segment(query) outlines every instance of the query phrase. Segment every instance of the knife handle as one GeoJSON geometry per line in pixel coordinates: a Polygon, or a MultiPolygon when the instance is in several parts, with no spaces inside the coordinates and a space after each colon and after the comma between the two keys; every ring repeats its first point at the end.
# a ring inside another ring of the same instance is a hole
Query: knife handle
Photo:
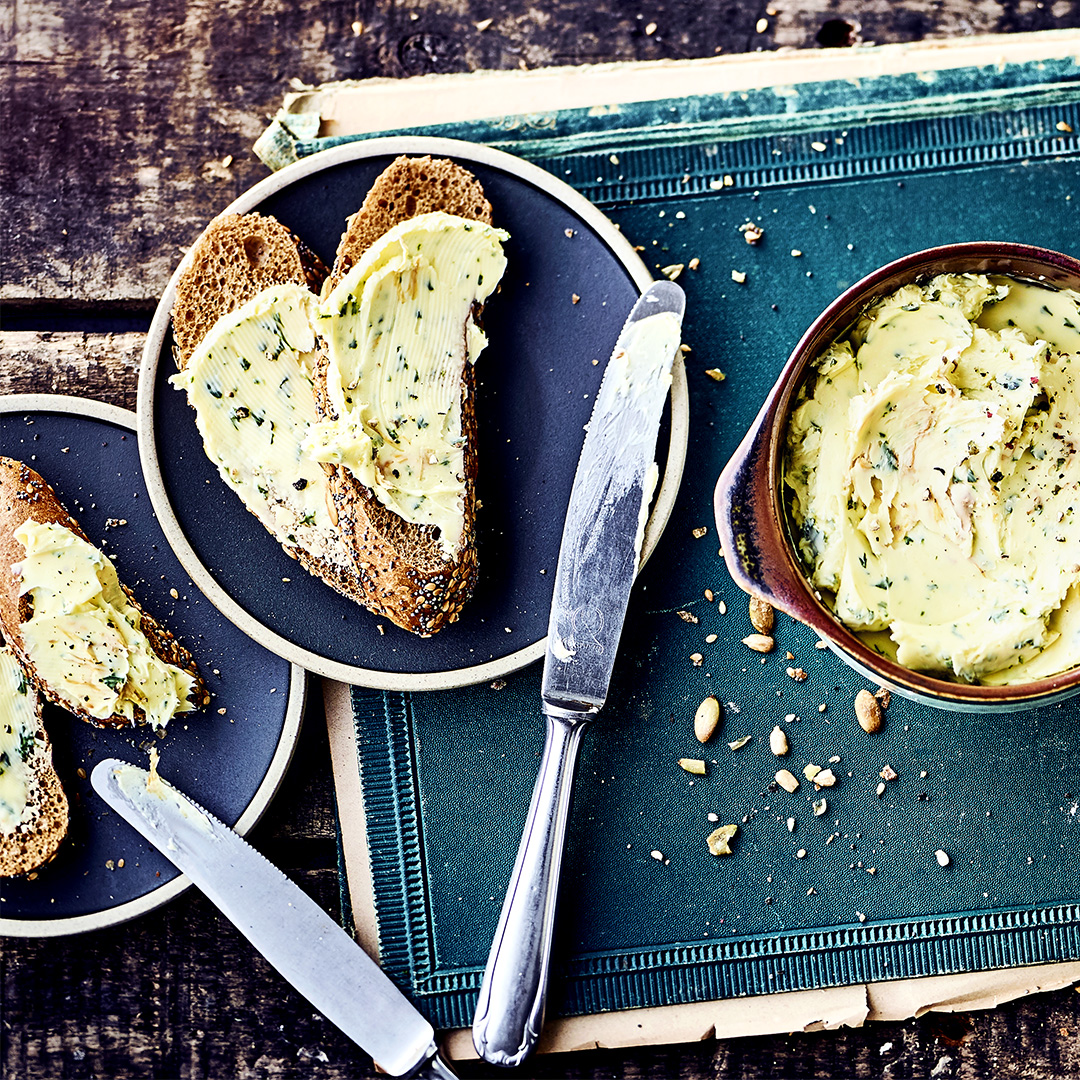
{"type": "Polygon", "coordinates": [[[547,730],[543,755],[519,849],[484,974],[472,1030],[475,1049],[487,1062],[512,1067],[520,1063],[535,1046],[543,1022],[559,881],[574,774],[583,732],[592,715],[546,706],[547,730]]]}

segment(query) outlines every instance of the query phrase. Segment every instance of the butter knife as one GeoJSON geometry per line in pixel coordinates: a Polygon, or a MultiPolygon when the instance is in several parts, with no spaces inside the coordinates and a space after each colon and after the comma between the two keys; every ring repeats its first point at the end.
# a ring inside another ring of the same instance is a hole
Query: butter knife
{"type": "Polygon", "coordinates": [[[674,357],[680,343],[685,298],[680,286],[666,280],[650,286],[631,310],[606,369],[588,426],[572,490],[558,559],[542,683],[542,705],[546,720],[545,747],[517,857],[483,978],[472,1031],[476,1051],[490,1063],[517,1066],[536,1045],[543,1022],[561,865],[574,775],[583,732],[606,700],[631,589],[638,570],[644,529],[657,476],[655,448],[674,357]]]}
{"type": "Polygon", "coordinates": [[[91,775],[91,784],[104,801],[188,876],[276,969],[331,1022],[362,1047],[389,1075],[447,1080],[456,1076],[438,1053],[433,1028],[362,948],[311,898],[236,833],[162,779],[116,758],[99,761],[91,775]]]}

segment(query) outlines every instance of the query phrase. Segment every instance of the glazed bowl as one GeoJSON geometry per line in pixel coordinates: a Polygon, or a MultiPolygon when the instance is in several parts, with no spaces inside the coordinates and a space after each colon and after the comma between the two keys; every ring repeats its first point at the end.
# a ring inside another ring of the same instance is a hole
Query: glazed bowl
{"type": "Polygon", "coordinates": [[[795,543],[795,529],[789,518],[783,486],[785,436],[801,390],[814,376],[813,362],[831,342],[843,336],[866,308],[906,284],[923,281],[942,273],[976,273],[999,274],[1043,285],[1080,291],[1080,261],[1064,254],[1025,245],[1000,242],[972,242],[924,250],[886,264],[845,291],[820,314],[800,339],[746,436],[720,476],[714,494],[714,510],[724,558],[735,582],[744,590],[811,627],[846,662],[869,679],[904,696],[939,709],[1008,711],[1045,705],[1080,691],[1080,666],[1036,681],[1007,686],[970,684],[928,672],[908,669],[874,651],[854,632],[843,625],[811,583],[795,543]]]}

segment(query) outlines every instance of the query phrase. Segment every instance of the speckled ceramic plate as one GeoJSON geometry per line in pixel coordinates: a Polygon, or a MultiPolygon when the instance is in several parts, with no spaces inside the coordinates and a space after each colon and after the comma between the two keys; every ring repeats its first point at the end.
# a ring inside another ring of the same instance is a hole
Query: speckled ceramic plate
{"type": "Polygon", "coordinates": [[[43,716],[52,742],[55,764],[71,803],[71,825],[57,857],[33,879],[0,879],[0,935],[53,936],[101,928],[138,916],[169,901],[190,885],[174,866],[98,800],[86,778],[97,759],[113,756],[146,766],[150,744],[159,747],[161,775],[243,833],[258,820],[276,791],[293,752],[302,717],[306,674],[245,636],[208,601],[173,555],[155,515],[142,475],[132,412],[84,399],[33,395],[0,397],[0,453],[27,462],[48,481],[94,543],[101,544],[141,603],[191,649],[213,697],[210,707],[174,718],[161,740],[144,728],[99,729],[47,704],[43,716]]]}
{"type": "MultiPolygon", "coordinates": [[[[161,298],[145,348],[139,388],[139,439],[151,497],[169,542],[194,582],[229,619],[275,653],[322,675],[366,686],[403,690],[444,688],[475,683],[516,670],[543,654],[555,564],[579,449],[599,382],[623,321],[651,275],[631,246],[601,213],[573,189],[541,169],[499,151],[451,139],[379,138],[329,149],[289,167],[255,186],[227,209],[274,214],[329,264],[349,214],[355,212],[376,175],[398,154],[450,156],[476,173],[494,207],[495,223],[509,231],[507,274],[484,310],[489,346],[478,362],[479,478],[478,548],[481,579],[460,620],[430,639],[417,638],[359,607],[301,570],[224,485],[204,453],[186,397],[166,382],[174,368],[170,322],[176,279],[161,298]]],[[[671,513],[685,458],[688,410],[685,374],[677,361],[668,417],[660,439],[662,478],[646,534],[645,554],[652,551],[671,513]]]]}

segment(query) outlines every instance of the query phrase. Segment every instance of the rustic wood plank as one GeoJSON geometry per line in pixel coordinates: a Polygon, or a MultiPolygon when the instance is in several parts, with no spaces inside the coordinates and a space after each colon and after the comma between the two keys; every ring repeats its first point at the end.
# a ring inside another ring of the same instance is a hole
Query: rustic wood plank
{"type": "Polygon", "coordinates": [[[0,394],[51,393],[91,398],[130,409],[135,409],[138,368],[146,334],[137,333],[99,334],[64,332],[0,331],[0,394]]]}
{"type": "Polygon", "coordinates": [[[639,8],[591,0],[567,0],[555,6],[528,0],[462,0],[401,6],[389,0],[323,0],[313,7],[284,0],[257,0],[238,9],[209,0],[85,4],[82,0],[21,0],[7,9],[3,50],[5,93],[0,96],[0,128],[10,135],[0,159],[0,300],[21,305],[83,302],[146,305],[158,297],[185,248],[215,213],[267,172],[249,149],[296,78],[312,83],[341,79],[618,60],[698,57],[787,46],[812,48],[825,21],[846,16],[865,40],[879,42],[1080,26],[1080,0],[1041,4],[999,0],[865,0],[855,20],[841,0],[814,0],[790,7],[734,1],[706,5],[697,0],[657,0],[639,8]]]}

